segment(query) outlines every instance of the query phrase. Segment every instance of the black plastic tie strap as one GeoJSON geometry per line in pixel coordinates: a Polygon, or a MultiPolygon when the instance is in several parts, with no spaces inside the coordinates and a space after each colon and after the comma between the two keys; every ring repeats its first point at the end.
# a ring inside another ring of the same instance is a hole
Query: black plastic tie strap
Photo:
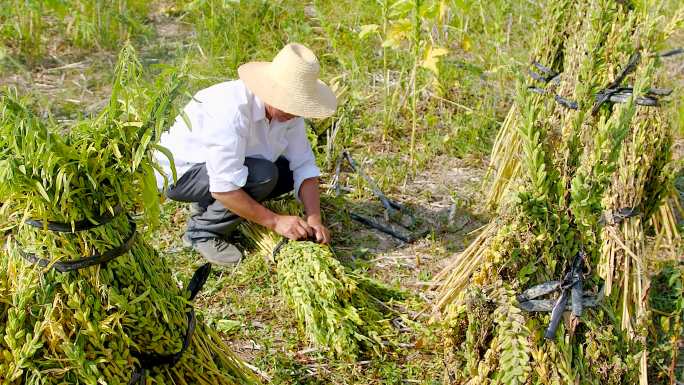
{"type": "Polygon", "coordinates": [[[531,86],[529,86],[528,89],[530,91],[538,94],[542,94],[542,95],[547,93],[547,91],[546,90],[539,87],[531,86]]]}
{"type": "Polygon", "coordinates": [[[288,241],[288,239],[286,238],[282,238],[284,239],[280,240],[273,250],[271,254],[271,258],[274,262],[276,257],[282,248],[288,241]]]}
{"type": "Polygon", "coordinates": [[[657,96],[669,96],[673,91],[672,89],[660,88],[651,88],[647,90],[647,94],[657,96]]]}
{"type": "Polygon", "coordinates": [[[546,74],[550,77],[554,77],[558,75],[558,73],[545,66],[540,63],[534,60],[532,64],[538,69],[546,74]]]}
{"type": "Polygon", "coordinates": [[[32,253],[27,253],[20,250],[20,254],[29,262],[44,267],[50,267],[62,273],[78,270],[97,265],[104,264],[128,252],[134,243],[136,231],[136,223],[128,216],[128,220],[131,227],[130,233],[121,245],[101,253],[96,253],[90,256],[75,260],[65,261],[59,261],[53,262],[47,259],[43,259],[32,253]]]}
{"type": "Polygon", "coordinates": [[[421,233],[417,236],[407,236],[399,233],[395,231],[388,226],[382,224],[367,217],[351,212],[350,213],[350,217],[355,220],[365,225],[378,230],[402,241],[408,243],[413,243],[416,239],[425,235],[424,233],[421,233]]]}
{"type": "MultiPolygon", "coordinates": [[[[605,89],[599,92],[596,96],[596,102],[603,100],[603,102],[608,101],[614,103],[626,103],[633,94],[633,88],[629,87],[622,87],[615,89],[605,89]]],[[[643,106],[659,106],[657,97],[662,96],[668,96],[673,91],[670,89],[666,89],[652,88],[646,91],[646,96],[637,96],[634,100],[635,104],[643,106]]]]}
{"type": "Polygon", "coordinates": [[[640,214],[640,212],[637,208],[629,207],[624,207],[616,210],[604,212],[599,220],[599,224],[604,225],[617,225],[626,219],[634,217],[640,214]]]}
{"type": "Polygon", "coordinates": [[[678,55],[684,53],[684,48],[676,48],[659,54],[660,57],[670,57],[678,55]]]}
{"type": "Polygon", "coordinates": [[[196,326],[196,317],[194,309],[192,308],[187,312],[188,326],[184,336],[182,348],[178,352],[171,354],[145,353],[133,353],[133,356],[139,360],[141,366],[141,370],[148,370],[160,366],[166,365],[172,367],[179,362],[183,354],[189,346],[196,326]]]}
{"type": "MultiPolygon", "coordinates": [[[[595,98],[596,102],[626,103],[632,95],[634,89],[627,87],[622,87],[617,89],[605,89],[596,94],[595,98]]],[[[646,91],[646,96],[639,96],[634,99],[634,103],[641,106],[654,107],[659,106],[659,102],[658,97],[663,96],[669,96],[673,90],[669,89],[652,88],[646,91]]],[[[569,109],[575,110],[579,109],[578,102],[564,98],[539,87],[531,86],[527,90],[541,95],[552,94],[556,102],[562,106],[569,109]]]]}
{"type": "Polygon", "coordinates": [[[193,301],[202,288],[206,282],[208,278],[211,271],[211,263],[206,263],[197,269],[193,275],[188,285],[188,289],[190,293],[189,301],[193,301]]]}
{"type": "Polygon", "coordinates": [[[532,300],[541,296],[549,294],[560,289],[563,282],[556,280],[552,281],[548,281],[541,284],[536,285],[526,290],[522,293],[516,296],[517,302],[521,303],[532,300]]]}
{"type": "Polygon", "coordinates": [[[569,109],[576,110],[579,108],[577,102],[569,99],[564,98],[556,94],[554,94],[544,89],[538,87],[530,86],[528,90],[535,93],[543,95],[548,94],[552,94],[555,101],[560,105],[564,107],[569,109]]]}
{"type": "Polygon", "coordinates": [[[635,70],[637,66],[641,59],[641,54],[638,52],[636,52],[631,55],[627,65],[625,66],[612,83],[609,84],[607,88],[617,88],[623,82],[627,75],[628,75],[635,70]]]}
{"type": "Polygon", "coordinates": [[[602,104],[610,99],[613,94],[618,92],[620,88],[620,85],[629,74],[635,70],[641,58],[641,54],[639,52],[635,52],[630,57],[628,63],[613,81],[601,91],[597,93],[597,98],[592,110],[592,115],[597,113],[602,104]]]}
{"type": "MultiPolygon", "coordinates": [[[[129,385],[139,384],[144,385],[147,376],[147,372],[153,368],[165,365],[171,367],[175,366],[180,360],[185,351],[187,350],[192,340],[196,326],[196,314],[194,308],[191,308],[187,314],[188,325],[183,340],[183,344],[181,348],[178,352],[171,354],[145,353],[135,352],[131,354],[138,359],[140,366],[132,374],[129,385]]],[[[189,300],[192,302],[205,284],[211,271],[211,263],[206,263],[197,269],[194,273],[188,284],[187,288],[190,293],[189,300]]]]}
{"type": "Polygon", "coordinates": [[[570,100],[562,97],[558,95],[554,95],[554,100],[559,104],[566,108],[574,110],[578,110],[579,108],[578,103],[575,101],[570,100]]]}
{"type": "MultiPolygon", "coordinates": [[[[641,58],[640,53],[636,52],[630,56],[630,58],[627,64],[610,84],[600,91],[595,96],[595,102],[591,113],[595,115],[603,103],[607,102],[614,103],[626,103],[633,94],[633,87],[620,87],[626,77],[635,70],[641,58]]],[[[672,89],[649,88],[646,92],[646,96],[637,96],[634,100],[634,104],[642,106],[655,107],[659,106],[658,97],[671,95],[672,89]]],[[[544,75],[528,70],[531,77],[536,80],[544,83],[555,82],[559,81],[559,74],[537,62],[531,63],[544,75]]],[[[577,102],[560,96],[540,87],[530,86],[528,90],[542,95],[547,94],[552,95],[557,103],[566,108],[573,110],[578,110],[579,106],[577,102]]],[[[660,56],[671,56],[680,53],[677,49],[670,51],[660,56]]]]}
{"type": "Polygon", "coordinates": [[[529,75],[535,80],[545,83],[554,82],[558,80],[559,72],[554,71],[547,67],[536,61],[532,61],[532,65],[543,74],[540,74],[531,70],[528,70],[529,75]]]}
{"type": "Polygon", "coordinates": [[[574,258],[561,284],[560,288],[561,292],[552,309],[551,314],[551,319],[545,331],[544,337],[547,339],[555,339],[557,329],[560,324],[562,315],[565,311],[569,300],[572,295],[573,302],[571,306],[573,314],[577,317],[581,316],[582,308],[582,299],[583,295],[582,288],[582,271],[585,254],[581,250],[574,258]]]}
{"type": "Polygon", "coordinates": [[[535,80],[542,82],[547,82],[547,78],[531,70],[528,70],[528,74],[535,80]]]}
{"type": "MultiPolygon", "coordinates": [[[[339,178],[342,161],[346,160],[353,172],[357,173],[369,186],[373,194],[378,198],[385,209],[385,220],[389,222],[393,220],[393,214],[398,214],[405,218],[408,218],[409,222],[407,226],[400,224],[398,220],[394,219],[397,225],[411,232],[417,221],[413,213],[407,208],[401,204],[388,198],[380,189],[373,179],[364,172],[362,168],[358,165],[347,150],[344,150],[341,157],[337,159],[336,172],[336,189],[338,196],[340,192],[340,182],[339,178]]],[[[374,228],[395,238],[407,243],[411,243],[427,234],[430,230],[425,230],[417,234],[413,234],[408,236],[400,234],[389,227],[358,214],[350,213],[351,218],[367,226],[374,228]]]]}
{"type": "Polygon", "coordinates": [[[122,212],[122,207],[118,205],[113,208],[113,213],[108,213],[96,216],[91,220],[87,219],[74,222],[74,226],[70,223],[47,221],[43,221],[35,219],[28,219],[25,223],[31,226],[41,229],[46,229],[55,232],[64,232],[69,233],[88,230],[104,225],[110,222],[122,212]]]}
{"type": "MultiPolygon", "coordinates": [[[[522,302],[519,302],[520,309],[529,312],[552,312],[555,305],[555,300],[539,299],[533,299],[522,302]]],[[[582,300],[582,308],[591,308],[599,306],[601,300],[600,296],[583,295],[582,300]]],[[[566,303],[565,311],[572,311],[572,307],[577,301],[573,298],[573,303],[569,305],[566,303]]]]}
{"type": "Polygon", "coordinates": [[[143,368],[136,370],[133,373],[129,382],[129,385],[145,385],[145,381],[147,374],[147,370],[143,368]]]}
{"type": "Polygon", "coordinates": [[[530,312],[551,312],[551,319],[544,333],[545,339],[554,339],[562,318],[562,314],[566,311],[571,311],[574,317],[581,317],[584,308],[598,306],[603,298],[603,289],[600,290],[599,295],[592,295],[583,290],[585,254],[583,250],[579,250],[567,268],[562,280],[549,281],[533,286],[516,296],[520,309],[530,312]],[[556,299],[540,299],[538,298],[559,291],[561,292],[556,299]]]}
{"type": "Polygon", "coordinates": [[[386,211],[386,212],[397,211],[404,213],[411,219],[411,227],[416,221],[411,213],[405,212],[407,210],[402,205],[388,198],[379,188],[373,179],[371,179],[355,161],[349,152],[345,150],[342,154],[343,158],[346,159],[353,171],[359,174],[370,187],[374,195],[380,200],[386,211]]]}

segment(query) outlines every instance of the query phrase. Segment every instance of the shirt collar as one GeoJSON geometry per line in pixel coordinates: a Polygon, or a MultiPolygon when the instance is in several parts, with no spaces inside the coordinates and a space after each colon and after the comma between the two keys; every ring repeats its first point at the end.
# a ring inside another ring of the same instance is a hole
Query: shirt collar
{"type": "Polygon", "coordinates": [[[252,106],[252,115],[253,121],[257,121],[266,119],[265,110],[265,105],[263,101],[255,95],[253,93],[254,102],[252,106]]]}
{"type": "MultiPolygon", "coordinates": [[[[246,90],[252,95],[254,102],[252,105],[252,118],[254,122],[262,120],[266,120],[265,107],[264,103],[257,95],[253,93],[248,89],[246,90]]],[[[274,121],[270,124],[280,124],[288,126],[288,128],[293,125],[293,122],[303,118],[294,118],[287,122],[278,122],[274,121]]]]}

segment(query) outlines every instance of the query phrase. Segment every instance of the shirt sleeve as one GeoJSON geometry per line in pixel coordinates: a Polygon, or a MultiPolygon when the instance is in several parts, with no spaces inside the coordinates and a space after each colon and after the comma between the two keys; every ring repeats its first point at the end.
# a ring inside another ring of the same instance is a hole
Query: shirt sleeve
{"type": "Polygon", "coordinates": [[[237,108],[212,116],[205,113],[203,125],[205,129],[202,134],[206,145],[206,166],[209,179],[209,192],[228,192],[240,189],[245,185],[248,175],[248,168],[244,165],[247,137],[248,123],[237,108]]]}
{"type": "Polygon", "coordinates": [[[290,168],[293,172],[294,184],[294,191],[296,199],[300,201],[299,194],[299,190],[302,183],[306,179],[320,176],[320,171],[316,164],[315,158],[311,146],[307,136],[303,118],[298,118],[298,121],[294,123],[294,126],[289,129],[286,135],[287,141],[287,146],[284,153],[285,158],[289,161],[290,168]]]}

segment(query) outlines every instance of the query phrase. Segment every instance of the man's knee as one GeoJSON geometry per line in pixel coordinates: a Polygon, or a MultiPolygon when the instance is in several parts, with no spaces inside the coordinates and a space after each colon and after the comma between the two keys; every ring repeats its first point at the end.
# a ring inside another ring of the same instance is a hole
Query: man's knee
{"type": "Polygon", "coordinates": [[[277,167],[274,163],[267,160],[255,158],[245,158],[245,164],[248,168],[248,176],[247,181],[244,187],[247,193],[257,200],[263,200],[274,190],[279,178],[279,172],[277,167]]]}
{"type": "Polygon", "coordinates": [[[214,201],[209,192],[209,179],[206,168],[206,165],[203,163],[194,165],[188,170],[172,185],[165,191],[165,195],[170,199],[183,202],[197,202],[204,207],[214,201]]]}

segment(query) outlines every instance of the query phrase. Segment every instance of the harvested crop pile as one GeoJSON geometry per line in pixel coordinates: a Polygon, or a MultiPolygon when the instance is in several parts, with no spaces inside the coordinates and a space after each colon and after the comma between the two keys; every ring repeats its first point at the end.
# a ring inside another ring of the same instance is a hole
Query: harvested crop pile
{"type": "MultiPolygon", "coordinates": [[[[672,134],[665,84],[659,52],[665,40],[684,20],[684,9],[665,18],[659,4],[639,1],[616,2],[600,0],[587,3],[574,1],[552,2],[537,35],[532,79],[518,86],[518,98],[493,153],[495,189],[491,199],[498,207],[498,216],[460,256],[438,276],[440,283],[437,310],[447,329],[448,375],[452,383],[559,384],[668,384],[676,381],[677,335],[681,333],[681,308],[653,317],[652,303],[681,303],[681,290],[665,301],[653,301],[658,294],[650,291],[652,276],[661,277],[664,263],[654,256],[673,259],[673,254],[662,250],[663,234],[676,234],[671,210],[665,203],[672,181],[670,173],[672,134]]],[[[681,276],[670,272],[673,283],[681,276]]]]}
{"type": "Polygon", "coordinates": [[[191,302],[209,271],[206,265],[183,290],[177,286],[165,261],[135,230],[157,219],[159,201],[154,174],[151,152],[163,129],[168,126],[174,100],[181,91],[182,78],[172,73],[161,75],[154,91],[140,86],[140,66],[131,47],[127,46],[121,51],[109,104],[99,115],[66,128],[32,114],[25,101],[9,90],[3,94],[0,103],[0,194],[4,203],[1,214],[11,231],[0,261],[1,327],[0,383],[7,384],[145,384],[250,384],[256,382],[251,372],[223,343],[217,335],[196,318],[191,302]],[[142,220],[134,220],[131,214],[143,210],[142,220]]]}
{"type": "MultiPolygon", "coordinates": [[[[302,330],[309,341],[341,358],[355,359],[364,351],[373,351],[379,354],[387,343],[386,337],[397,334],[390,321],[396,314],[386,303],[403,298],[402,293],[375,280],[350,271],[340,264],[328,246],[308,241],[285,241],[278,235],[254,224],[243,224],[240,229],[246,237],[256,244],[258,254],[275,257],[277,276],[282,295],[289,306],[294,310],[302,330]]],[[[273,209],[277,212],[297,213],[293,204],[285,204],[273,209]]]]}

